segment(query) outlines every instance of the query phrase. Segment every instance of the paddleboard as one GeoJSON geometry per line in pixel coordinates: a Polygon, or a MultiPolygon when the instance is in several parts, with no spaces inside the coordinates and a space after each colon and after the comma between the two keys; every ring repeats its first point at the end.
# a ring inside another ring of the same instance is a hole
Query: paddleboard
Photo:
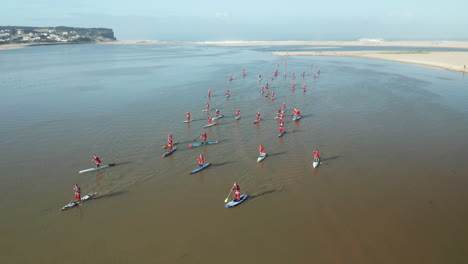
{"type": "Polygon", "coordinates": [[[224,117],[225,116],[221,114],[221,115],[213,117],[212,120],[216,120],[224,117]]]}
{"type": "Polygon", "coordinates": [[[84,173],[88,172],[95,171],[107,168],[115,165],[114,163],[112,164],[104,165],[97,168],[91,168],[79,171],[79,173],[84,173]]]}
{"type": "MultiPolygon", "coordinates": [[[[168,145],[164,145],[163,147],[162,145],[162,149],[167,149],[168,147],[168,145]]],[[[179,143],[180,142],[175,141],[174,143],[173,141],[173,145],[175,145],[179,143]]]]}
{"type": "Polygon", "coordinates": [[[267,154],[267,153],[262,154],[264,155],[259,155],[257,159],[257,162],[261,162],[262,161],[266,158],[267,154]]]}
{"type": "Polygon", "coordinates": [[[284,133],[279,133],[278,136],[279,137],[285,136],[283,135],[287,132],[282,132],[284,133]]]}
{"type": "Polygon", "coordinates": [[[319,166],[320,162],[320,158],[316,158],[318,159],[314,159],[313,164],[313,168],[315,168],[319,166]]]}
{"type": "Polygon", "coordinates": [[[199,167],[190,172],[190,174],[193,174],[205,169],[206,168],[212,165],[212,163],[207,163],[205,164],[201,167],[199,167]]]}
{"type": "Polygon", "coordinates": [[[191,144],[188,145],[189,148],[200,146],[205,145],[215,144],[219,142],[217,141],[210,141],[205,143],[203,142],[202,142],[191,144]]]}
{"type": "Polygon", "coordinates": [[[182,122],[187,123],[188,123],[194,120],[192,118],[191,120],[186,120],[182,122]]]}
{"type": "Polygon", "coordinates": [[[165,152],[162,156],[162,157],[166,157],[170,155],[175,151],[177,150],[177,148],[173,148],[171,151],[165,152]]]}
{"type": "Polygon", "coordinates": [[[237,201],[233,200],[226,204],[225,207],[227,208],[231,208],[236,206],[246,200],[248,196],[247,194],[243,194],[242,196],[241,194],[240,200],[237,201]]]}
{"type": "Polygon", "coordinates": [[[61,208],[61,211],[63,211],[74,207],[77,206],[82,203],[92,198],[96,193],[92,194],[88,194],[81,198],[81,202],[73,201],[61,208]]]}
{"type": "Polygon", "coordinates": [[[235,116],[236,121],[237,120],[241,119],[241,116],[235,116]]]}
{"type": "Polygon", "coordinates": [[[202,127],[204,128],[211,127],[217,124],[218,123],[210,123],[212,124],[208,124],[204,126],[202,127]]]}
{"type": "Polygon", "coordinates": [[[302,116],[294,116],[293,115],[292,120],[297,121],[302,118],[300,117],[302,116]]]}
{"type": "Polygon", "coordinates": [[[256,120],[252,123],[255,124],[259,123],[262,119],[261,117],[260,120],[256,121],[258,120],[256,120]]]}

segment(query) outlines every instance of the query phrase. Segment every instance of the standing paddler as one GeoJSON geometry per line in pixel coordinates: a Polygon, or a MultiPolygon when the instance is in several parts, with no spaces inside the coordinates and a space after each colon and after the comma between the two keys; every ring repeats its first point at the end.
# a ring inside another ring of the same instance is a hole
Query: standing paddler
{"type": "Polygon", "coordinates": [[[202,139],[203,144],[206,144],[207,142],[207,135],[205,131],[203,131],[203,132],[200,136],[202,139]]]}
{"type": "Polygon", "coordinates": [[[259,145],[259,155],[261,156],[265,155],[265,150],[263,146],[264,145],[259,145]]]}
{"type": "Polygon", "coordinates": [[[99,168],[101,163],[101,161],[97,155],[95,153],[93,156],[93,160],[91,161],[94,161],[96,165],[97,168],[99,168]]]}
{"type": "Polygon", "coordinates": [[[234,189],[234,201],[239,201],[241,196],[240,187],[237,183],[238,182],[234,182],[234,184],[232,188],[233,191],[234,189]]]}
{"type": "Polygon", "coordinates": [[[73,190],[75,191],[74,196],[75,194],[75,201],[77,202],[81,202],[81,190],[79,186],[77,185],[79,184],[75,184],[73,190]]]}
{"type": "Polygon", "coordinates": [[[191,120],[191,116],[190,112],[186,112],[186,118],[187,122],[190,122],[191,120]]]}
{"type": "Polygon", "coordinates": [[[204,165],[204,158],[202,154],[200,154],[198,158],[198,162],[200,168],[201,167],[204,165]]]}

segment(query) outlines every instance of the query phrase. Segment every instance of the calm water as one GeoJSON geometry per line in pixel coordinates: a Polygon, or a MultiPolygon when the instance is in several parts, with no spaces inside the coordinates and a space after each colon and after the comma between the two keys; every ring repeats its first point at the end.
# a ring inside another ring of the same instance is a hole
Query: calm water
{"type": "Polygon", "coordinates": [[[353,58],[313,57],[283,57],[237,48],[182,46],[85,45],[75,46],[38,47],[0,52],[0,169],[0,224],[0,263],[240,263],[468,263],[467,190],[468,78],[459,73],[401,63],[353,58]],[[205,108],[207,89],[214,91],[210,103],[227,116],[207,131],[209,140],[220,140],[219,144],[191,149],[186,146],[198,139],[206,119],[205,108]],[[295,123],[287,115],[285,136],[278,139],[275,112],[282,102],[286,102],[289,115],[293,107],[300,107],[304,118],[295,123]],[[64,213],[58,210],[73,198],[72,186],[79,183],[84,194],[97,191],[97,198],[64,213]],[[225,210],[223,202],[235,180],[251,198],[238,207],[225,210]],[[92,173],[78,174],[79,170],[91,167],[94,152],[106,163],[118,163],[115,167],[92,173]],[[162,145],[170,131],[180,143],[174,155],[163,159],[162,145]],[[189,176],[188,172],[197,167],[197,156],[201,153],[214,165],[201,173],[189,176]],[[260,87],[267,80],[278,98],[273,102],[259,95],[260,87]],[[270,155],[260,164],[256,163],[258,144],[263,144],[270,155]],[[312,169],[312,150],[321,149],[322,165],[312,169]],[[190,111],[196,121],[184,125],[185,111],[190,111]],[[265,119],[258,125],[251,124],[258,110],[265,119]],[[270,80],[276,63],[280,63],[278,79],[270,80]],[[290,89],[292,71],[296,73],[296,91],[290,89]],[[242,119],[236,122],[233,117],[236,108],[241,109],[242,119]],[[231,89],[231,99],[225,100],[224,90],[231,89]],[[266,76],[261,84],[256,80],[259,72],[266,76]],[[314,81],[313,75],[319,68],[322,74],[314,81]],[[304,83],[309,87],[305,94],[300,90],[304,83]],[[244,67],[248,73],[245,79],[240,73],[244,67]],[[302,71],[308,72],[305,78],[299,77],[302,71]],[[228,82],[231,73],[235,80],[228,82]]]}

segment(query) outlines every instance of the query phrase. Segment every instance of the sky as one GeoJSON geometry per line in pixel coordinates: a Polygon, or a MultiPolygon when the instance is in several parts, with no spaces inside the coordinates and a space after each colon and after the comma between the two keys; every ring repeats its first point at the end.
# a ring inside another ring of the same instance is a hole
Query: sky
{"type": "Polygon", "coordinates": [[[393,0],[389,1],[369,0],[342,1],[332,0],[269,0],[179,0],[175,1],[149,0],[81,0],[77,1],[55,0],[17,0],[0,3],[0,26],[53,26],[98,27],[112,28],[118,40],[200,41],[286,41],[290,40],[309,41],[348,41],[363,38],[376,38],[388,40],[468,40],[468,30],[465,24],[468,18],[468,0],[448,0],[444,1],[426,0],[393,0]]]}

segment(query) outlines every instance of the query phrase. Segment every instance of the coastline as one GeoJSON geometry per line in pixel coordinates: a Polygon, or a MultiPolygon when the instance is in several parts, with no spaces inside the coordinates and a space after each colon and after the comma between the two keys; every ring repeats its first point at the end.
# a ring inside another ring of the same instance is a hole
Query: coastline
{"type": "MultiPolygon", "coordinates": [[[[320,52],[310,51],[291,51],[287,52],[267,52],[269,53],[282,56],[337,56],[367,58],[393,61],[423,65],[425,66],[436,67],[448,70],[468,73],[468,52],[450,51],[436,51],[424,52],[416,51],[414,52],[406,51],[324,51],[320,52]]],[[[200,45],[223,46],[227,47],[232,46],[260,46],[264,45],[273,46],[300,46],[309,45],[324,48],[323,46],[353,46],[382,47],[426,47],[449,48],[464,48],[468,49],[468,41],[259,41],[205,42],[166,42],[146,40],[138,41],[115,41],[88,43],[79,43],[83,44],[114,45],[200,45]]],[[[4,50],[17,49],[32,46],[55,45],[76,45],[77,43],[27,43],[23,44],[8,44],[0,45],[0,50],[4,50]]],[[[302,48],[292,48],[296,50],[302,48]]]]}
{"type": "Polygon", "coordinates": [[[448,51],[337,51],[325,51],[321,52],[307,51],[301,51],[297,52],[267,52],[269,53],[281,56],[330,56],[353,57],[375,59],[393,61],[416,64],[427,66],[440,68],[448,70],[468,73],[468,52],[448,51]]]}

